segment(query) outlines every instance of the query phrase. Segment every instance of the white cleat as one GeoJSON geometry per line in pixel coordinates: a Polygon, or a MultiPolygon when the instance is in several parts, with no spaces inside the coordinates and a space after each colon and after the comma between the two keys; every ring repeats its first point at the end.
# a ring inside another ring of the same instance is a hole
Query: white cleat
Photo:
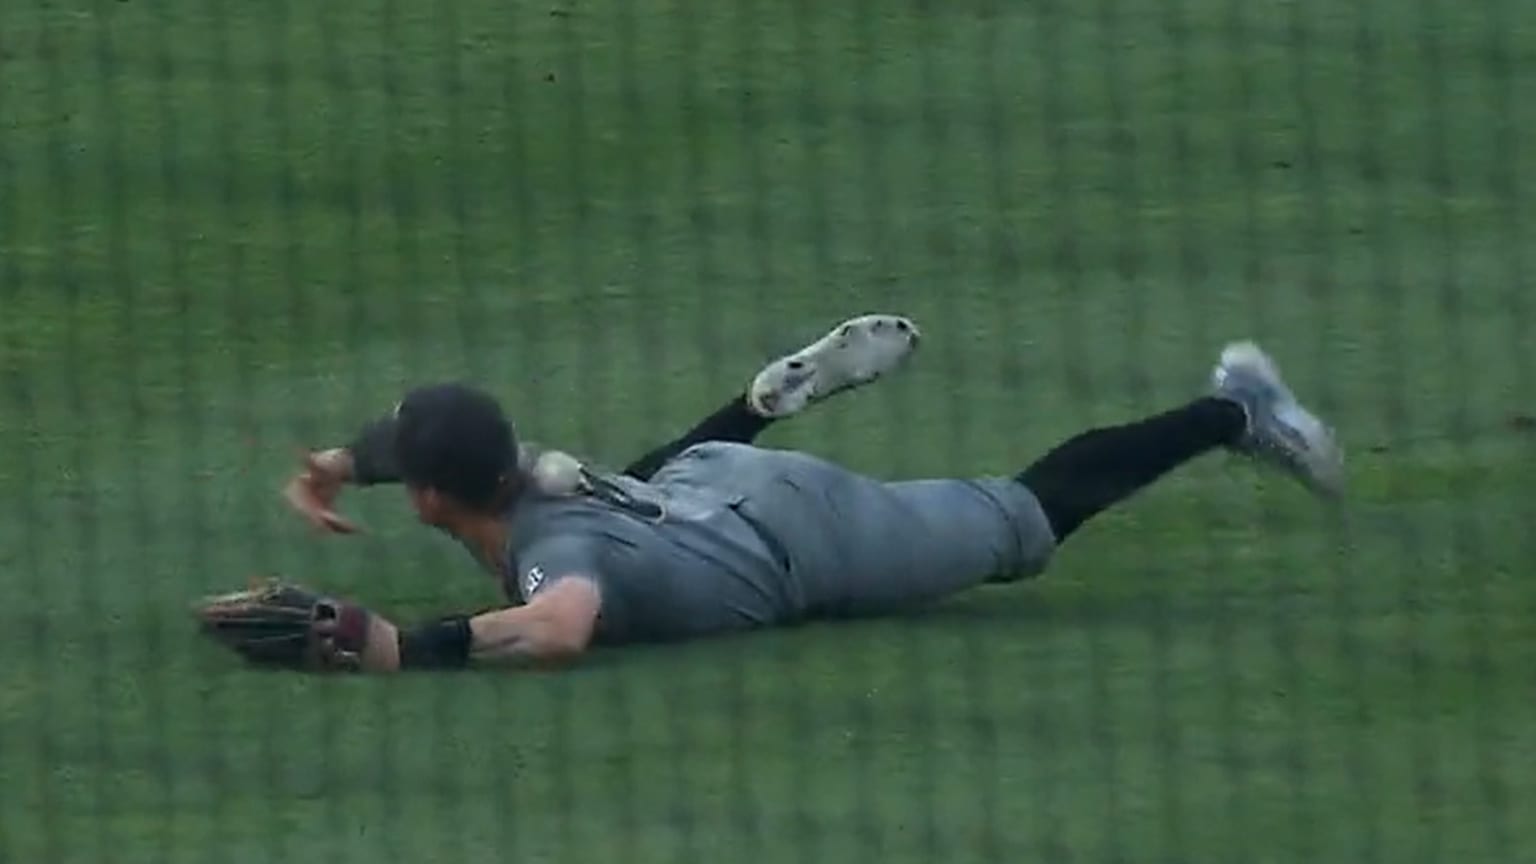
{"type": "Polygon", "coordinates": [[[1217,394],[1241,404],[1248,416],[1248,429],[1234,449],[1260,461],[1268,463],[1293,475],[1312,491],[1330,497],[1340,496],[1344,488],[1343,455],[1332,430],[1300,403],[1284,381],[1275,362],[1253,342],[1237,342],[1226,346],[1212,375],[1212,382],[1217,394]]]}
{"type": "Polygon", "coordinates": [[[765,417],[782,418],[796,414],[808,406],[841,392],[867,384],[896,369],[918,347],[920,332],[908,318],[891,315],[866,315],[845,321],[819,340],[797,352],[772,362],[756,375],[748,390],[748,401],[754,411],[765,417]]]}

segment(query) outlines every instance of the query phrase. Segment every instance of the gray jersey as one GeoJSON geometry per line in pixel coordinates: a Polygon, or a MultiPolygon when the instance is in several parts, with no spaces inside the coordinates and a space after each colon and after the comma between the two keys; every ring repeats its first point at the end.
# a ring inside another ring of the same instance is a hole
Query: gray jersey
{"type": "Polygon", "coordinates": [[[780,622],[797,617],[804,604],[791,590],[784,563],[774,554],[763,533],[737,510],[742,496],[700,481],[710,474],[710,448],[700,446],[681,455],[648,483],[617,475],[606,478],[638,501],[656,505],[660,514],[594,497],[544,497],[530,494],[511,514],[508,573],[516,575],[516,584],[506,586],[509,595],[525,601],[560,579],[576,575],[597,581],[603,598],[595,638],[600,643],[671,640],[780,622]]]}
{"type": "Polygon", "coordinates": [[[594,498],[529,498],[512,513],[509,571],[518,579],[507,591],[525,600],[562,577],[586,576],[599,582],[603,601],[595,639],[600,642],[668,640],[817,617],[878,613],[936,599],[987,580],[1037,573],[1055,548],[1049,526],[1032,493],[1010,478],[885,483],[804,454],[722,442],[690,447],[644,483],[623,477],[610,478],[637,500],[657,505],[655,513],[594,498]]]}

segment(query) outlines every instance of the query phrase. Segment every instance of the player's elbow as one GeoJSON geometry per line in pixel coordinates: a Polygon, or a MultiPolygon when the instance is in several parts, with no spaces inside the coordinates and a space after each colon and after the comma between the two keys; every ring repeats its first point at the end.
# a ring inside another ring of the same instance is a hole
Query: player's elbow
{"type": "Polygon", "coordinates": [[[533,650],[541,661],[549,663],[570,662],[585,652],[593,637],[600,609],[600,595],[594,583],[584,579],[567,579],[549,589],[525,607],[532,620],[531,635],[536,645],[533,650]]]}
{"type": "Polygon", "coordinates": [[[530,606],[500,610],[480,615],[470,621],[473,644],[472,655],[475,660],[489,663],[546,665],[567,662],[584,652],[591,638],[594,622],[572,614],[557,605],[538,607],[530,606]]]}
{"type": "Polygon", "coordinates": [[[540,662],[553,665],[561,665],[573,662],[585,652],[590,642],[590,627],[574,626],[567,622],[551,619],[535,628],[530,640],[529,653],[540,662]]]}
{"type": "Polygon", "coordinates": [[[475,635],[476,657],[502,662],[523,661],[541,665],[556,665],[570,662],[585,652],[594,635],[600,607],[600,596],[594,585],[586,580],[566,579],[543,591],[526,605],[485,614],[471,622],[475,635]]]}

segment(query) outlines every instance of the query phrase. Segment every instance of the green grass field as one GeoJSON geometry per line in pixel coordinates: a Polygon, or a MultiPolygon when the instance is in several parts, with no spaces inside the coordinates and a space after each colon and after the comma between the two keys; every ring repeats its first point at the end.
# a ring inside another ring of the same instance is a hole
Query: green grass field
{"type": "Polygon", "coordinates": [[[589,861],[1536,862],[1536,585],[1533,332],[1536,23],[1523,3],[952,0],[946,3],[581,2],[15,2],[0,11],[0,648],[0,862],[589,861]],[[886,477],[1010,471],[1084,425],[1131,417],[1197,393],[1223,339],[1253,335],[1275,350],[1296,385],[1338,424],[1352,455],[1352,497],[1330,511],[1289,485],[1218,457],[1203,461],[1083,532],[1040,583],[979,591],[921,616],[606,655],[567,675],[478,674],[325,680],[246,672],[191,633],[188,602],[266,571],[350,593],[403,620],[496,602],[460,548],[414,524],[400,494],[375,490],[346,502],[370,531],[356,540],[312,537],[275,495],[300,446],[338,443],[411,384],[446,375],[484,381],[513,405],[524,432],[618,464],[741,386],[760,362],[872,308],[913,314],[928,337],[918,362],[900,376],[772,432],[769,444],[808,448],[886,477]]]}

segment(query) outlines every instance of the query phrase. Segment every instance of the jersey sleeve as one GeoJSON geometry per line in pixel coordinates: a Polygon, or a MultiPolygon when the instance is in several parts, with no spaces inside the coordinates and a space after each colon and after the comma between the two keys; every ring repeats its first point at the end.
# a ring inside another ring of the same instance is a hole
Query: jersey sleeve
{"type": "Polygon", "coordinates": [[[516,584],[509,593],[528,601],[540,592],[563,580],[577,578],[592,581],[602,593],[604,576],[601,557],[595,544],[589,539],[571,535],[564,535],[543,539],[527,547],[518,554],[512,571],[516,584]]]}

